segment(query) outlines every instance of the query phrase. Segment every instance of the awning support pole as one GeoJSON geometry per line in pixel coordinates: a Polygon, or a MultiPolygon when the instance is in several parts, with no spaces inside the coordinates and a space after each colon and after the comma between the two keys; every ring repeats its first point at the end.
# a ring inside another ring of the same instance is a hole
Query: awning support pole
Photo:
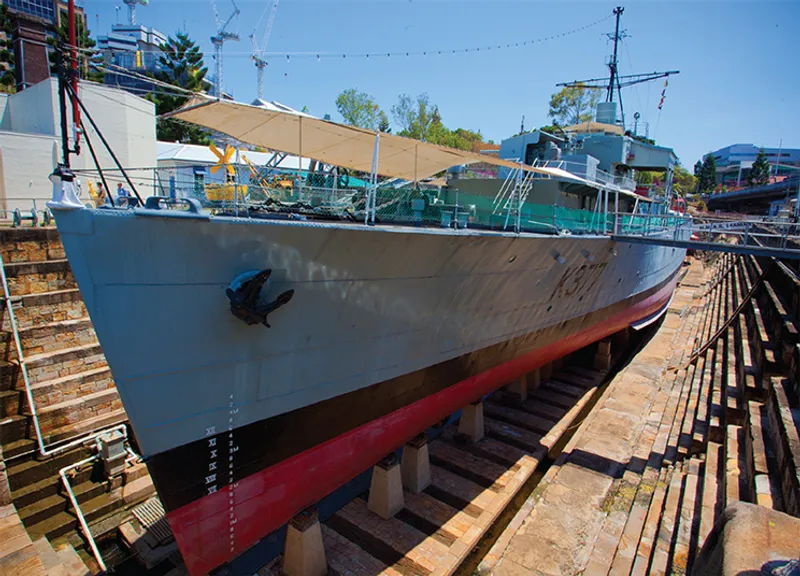
{"type": "Polygon", "coordinates": [[[302,145],[303,141],[302,126],[302,116],[299,116],[298,120],[299,122],[299,144],[298,149],[299,153],[298,158],[299,158],[298,169],[298,179],[301,183],[301,189],[303,188],[302,171],[302,165],[303,149],[302,145]]]}
{"type": "Polygon", "coordinates": [[[376,208],[377,184],[377,172],[379,164],[379,145],[380,133],[376,133],[375,140],[373,158],[369,184],[369,188],[366,201],[366,207],[365,224],[374,224],[376,208]]]}
{"type": "Polygon", "coordinates": [[[619,230],[618,231],[619,225],[619,190],[617,189],[615,196],[615,205],[614,209],[615,213],[614,222],[614,234],[618,234],[619,230]]]}
{"type": "MultiPolygon", "coordinates": [[[[240,150],[238,145],[239,143],[235,141],[236,147],[236,154],[234,172],[234,211],[236,216],[239,217],[239,178],[238,178],[240,159],[240,150]]],[[[224,192],[223,197],[224,199],[224,192]]]]}
{"type": "Polygon", "coordinates": [[[414,155],[414,188],[416,189],[418,186],[418,144],[415,144],[414,155]]]}
{"type": "Polygon", "coordinates": [[[522,197],[522,177],[524,173],[522,160],[520,161],[519,168],[516,176],[515,189],[517,201],[516,202],[517,206],[515,224],[515,232],[519,235],[521,228],[521,219],[522,197]]]}

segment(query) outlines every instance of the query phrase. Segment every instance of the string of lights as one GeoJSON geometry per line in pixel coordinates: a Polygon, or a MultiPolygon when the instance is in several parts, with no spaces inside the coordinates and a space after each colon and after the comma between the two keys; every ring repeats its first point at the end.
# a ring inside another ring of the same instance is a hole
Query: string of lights
{"type": "MultiPolygon", "coordinates": [[[[288,60],[292,58],[315,58],[319,60],[336,58],[340,59],[355,58],[363,58],[367,59],[375,58],[411,57],[434,55],[446,55],[484,52],[522,47],[545,42],[572,35],[593,27],[613,17],[613,15],[609,15],[593,22],[565,32],[528,40],[467,48],[398,51],[380,52],[348,52],[344,53],[330,52],[315,52],[311,51],[297,52],[264,52],[264,59],[273,59],[280,58],[288,60]]],[[[226,56],[231,55],[227,51],[226,56]]]]}
{"type": "MultiPolygon", "coordinates": [[[[310,51],[285,51],[265,52],[263,56],[265,60],[283,59],[290,62],[292,58],[299,59],[355,59],[362,58],[367,59],[430,56],[435,55],[444,55],[465,54],[494,51],[524,47],[546,42],[573,35],[593,27],[613,17],[611,14],[585,25],[560,33],[522,41],[463,48],[374,52],[332,52],[310,51]]],[[[229,50],[225,52],[225,57],[236,56],[244,56],[250,59],[250,52],[229,50]]],[[[98,54],[99,50],[76,47],[79,52],[98,54]]],[[[215,58],[214,52],[200,52],[206,58],[215,58]]]]}

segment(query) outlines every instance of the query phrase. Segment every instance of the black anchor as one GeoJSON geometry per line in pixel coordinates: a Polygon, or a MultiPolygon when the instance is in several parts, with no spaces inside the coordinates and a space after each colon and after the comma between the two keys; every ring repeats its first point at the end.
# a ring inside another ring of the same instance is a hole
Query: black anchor
{"type": "Polygon", "coordinates": [[[226,289],[226,294],[230,301],[231,313],[237,318],[249,325],[263,324],[270,329],[271,327],[267,320],[268,315],[289,302],[294,294],[294,289],[287,290],[279,295],[275,300],[263,305],[259,305],[258,301],[263,287],[271,275],[271,269],[267,269],[258,273],[250,279],[246,281],[235,291],[230,288],[226,289]]]}

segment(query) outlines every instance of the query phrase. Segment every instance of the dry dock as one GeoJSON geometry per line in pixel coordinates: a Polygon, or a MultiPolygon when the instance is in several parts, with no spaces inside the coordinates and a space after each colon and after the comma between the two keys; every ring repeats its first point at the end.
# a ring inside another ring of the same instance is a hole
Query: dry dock
{"type": "MultiPolygon", "coordinates": [[[[727,506],[740,500],[800,517],[800,342],[800,278],[791,268],[767,258],[725,255],[691,260],[664,318],[635,337],[625,332],[551,364],[462,410],[461,415],[409,443],[402,453],[416,455],[416,467],[406,467],[400,450],[374,467],[372,488],[315,523],[315,512],[291,524],[302,531],[318,525],[321,566],[334,575],[557,574],[684,574],[693,570],[704,541],[727,506]]],[[[44,434],[51,441],[124,418],[107,368],[53,230],[6,232],[3,250],[19,331],[44,434]]],[[[0,436],[11,505],[0,509],[0,568],[23,574],[96,573],[57,475],[57,469],[89,455],[83,446],[47,460],[34,457],[35,446],[7,318],[3,319],[5,354],[2,367],[0,436]]],[[[166,524],[158,513],[150,524],[123,510],[149,497],[153,487],[140,463],[115,480],[96,479],[89,468],[79,470],[72,479],[93,534],[112,539],[121,523],[119,543],[130,550],[119,559],[131,573],[186,574],[166,524]]],[[[305,576],[310,566],[292,562],[288,549],[257,572],[305,576]]],[[[245,574],[234,565],[220,569],[219,574],[245,574]]],[[[313,556],[311,548],[301,548],[301,559],[313,556]]],[[[799,525],[787,523],[790,534],[799,525]]]]}
{"type": "MultiPolygon", "coordinates": [[[[385,520],[370,510],[367,492],[321,523],[323,546],[329,570],[338,574],[397,574],[408,575],[493,573],[498,574],[689,574],[708,534],[728,504],[752,502],[797,516],[798,510],[800,447],[797,434],[797,360],[796,301],[785,297],[787,287],[800,286],[791,270],[749,257],[717,256],[691,262],[664,318],[650,339],[604,385],[605,371],[591,369],[599,348],[591,347],[559,363],[551,374],[532,375],[526,400],[506,389],[483,400],[485,437],[476,441],[459,434],[455,423],[429,444],[432,484],[418,495],[405,490],[400,511],[385,520]]],[[[277,574],[287,566],[278,557],[258,573],[277,574]]]]}

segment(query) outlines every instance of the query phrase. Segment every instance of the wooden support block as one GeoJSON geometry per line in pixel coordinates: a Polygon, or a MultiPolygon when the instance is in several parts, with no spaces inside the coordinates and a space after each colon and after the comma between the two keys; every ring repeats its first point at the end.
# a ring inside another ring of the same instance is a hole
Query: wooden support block
{"type": "Polygon", "coordinates": [[[316,508],[310,507],[293,518],[290,522],[287,529],[283,562],[283,572],[289,576],[325,576],[328,570],[320,525],[316,508]]]}
{"type": "Polygon", "coordinates": [[[596,370],[608,370],[611,366],[611,341],[608,339],[598,342],[598,348],[595,356],[593,365],[596,370]]]}
{"type": "Polygon", "coordinates": [[[613,341],[614,345],[620,348],[624,348],[628,346],[630,338],[630,328],[625,328],[613,335],[613,341]]]}
{"type": "Polygon", "coordinates": [[[523,375],[512,382],[506,386],[506,390],[511,393],[519,396],[521,401],[526,401],[528,394],[528,390],[527,375],[523,375]]]}
{"type": "Polygon", "coordinates": [[[385,519],[390,519],[404,507],[401,470],[395,454],[391,453],[374,466],[372,476],[368,504],[368,509],[385,519]]]}
{"type": "Polygon", "coordinates": [[[427,437],[424,433],[419,435],[406,444],[403,451],[401,469],[401,473],[403,486],[413,494],[418,494],[430,485],[431,480],[430,462],[427,437]]]}
{"type": "Polygon", "coordinates": [[[538,388],[541,384],[542,380],[541,371],[537,368],[532,372],[527,375],[526,380],[528,386],[530,390],[534,390],[538,388]]]}
{"type": "Polygon", "coordinates": [[[463,408],[459,424],[459,433],[464,434],[474,442],[477,442],[483,438],[484,432],[483,403],[477,402],[463,408]]]}

